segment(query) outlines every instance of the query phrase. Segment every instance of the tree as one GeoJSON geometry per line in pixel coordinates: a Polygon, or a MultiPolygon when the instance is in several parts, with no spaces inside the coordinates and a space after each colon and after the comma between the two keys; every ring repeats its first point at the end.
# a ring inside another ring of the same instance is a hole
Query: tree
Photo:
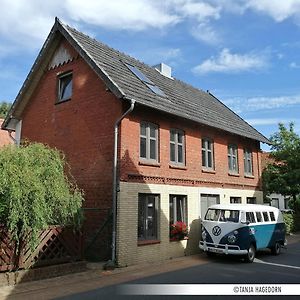
{"type": "Polygon", "coordinates": [[[0,105],[0,118],[4,118],[7,114],[11,106],[11,104],[7,102],[1,102],[0,105]]]}
{"type": "Polygon", "coordinates": [[[29,243],[33,248],[37,241],[38,233],[50,225],[65,225],[80,226],[81,222],[81,208],[83,200],[83,193],[66,175],[64,171],[67,167],[63,155],[57,150],[39,143],[27,144],[19,147],[11,146],[6,146],[0,150],[0,224],[4,224],[15,241],[17,245],[29,243]]]}
{"type": "Polygon", "coordinates": [[[293,201],[292,202],[295,209],[296,207],[297,197],[300,193],[300,136],[294,132],[294,123],[290,123],[288,128],[280,123],[278,132],[272,135],[270,139],[272,143],[270,156],[273,160],[273,162],[267,166],[263,173],[263,184],[264,190],[267,194],[274,193],[278,193],[287,196],[291,196],[293,201]]]}

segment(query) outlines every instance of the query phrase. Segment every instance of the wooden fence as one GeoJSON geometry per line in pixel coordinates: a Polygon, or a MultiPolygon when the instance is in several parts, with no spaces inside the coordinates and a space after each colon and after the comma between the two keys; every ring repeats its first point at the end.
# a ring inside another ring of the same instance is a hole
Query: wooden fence
{"type": "Polygon", "coordinates": [[[32,250],[28,244],[24,246],[19,258],[16,258],[15,251],[15,244],[8,233],[4,226],[0,225],[0,271],[11,271],[16,269],[20,269],[33,267],[37,267],[81,260],[82,258],[82,238],[81,234],[73,232],[72,228],[66,228],[59,226],[52,226],[41,232],[38,237],[39,244],[32,250]]]}

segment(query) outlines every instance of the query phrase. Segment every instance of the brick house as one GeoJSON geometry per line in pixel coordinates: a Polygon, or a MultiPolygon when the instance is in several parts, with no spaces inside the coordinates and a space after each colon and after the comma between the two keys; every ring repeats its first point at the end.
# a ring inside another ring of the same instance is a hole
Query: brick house
{"type": "Polygon", "coordinates": [[[151,67],[123,53],[117,51],[60,22],[57,18],[55,23],[16,99],[2,127],[15,130],[17,137],[46,143],[64,151],[78,185],[85,190],[85,231],[87,242],[106,219],[108,210],[113,208],[114,224],[112,231],[112,256],[121,266],[191,254],[198,251],[200,220],[208,206],[214,203],[262,203],[260,149],[260,142],[269,143],[267,139],[212,95],[173,78],[169,67],[163,64],[151,67]],[[184,221],[190,226],[189,239],[170,241],[170,224],[177,221],[184,221]]]}
{"type": "MultiPolygon", "coordinates": [[[[0,131],[0,147],[2,147],[6,145],[12,144],[14,143],[13,140],[14,137],[13,136],[11,137],[9,136],[9,132],[1,130],[0,131]]],[[[2,124],[4,120],[5,119],[0,118],[0,124],[2,124]]]]}

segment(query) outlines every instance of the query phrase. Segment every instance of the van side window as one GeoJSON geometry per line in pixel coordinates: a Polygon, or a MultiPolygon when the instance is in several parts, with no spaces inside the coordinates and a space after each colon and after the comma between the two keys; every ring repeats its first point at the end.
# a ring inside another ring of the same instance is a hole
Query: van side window
{"type": "Polygon", "coordinates": [[[271,221],[275,221],[275,217],[274,212],[269,212],[271,221]]]}
{"type": "Polygon", "coordinates": [[[262,222],[262,217],[261,212],[256,212],[256,216],[257,222],[262,222]]]}
{"type": "Polygon", "coordinates": [[[269,220],[268,212],[263,212],[264,221],[266,222],[270,221],[269,220]]]}
{"type": "Polygon", "coordinates": [[[255,223],[256,221],[255,220],[254,213],[252,212],[246,212],[246,221],[250,223],[255,223]]]}

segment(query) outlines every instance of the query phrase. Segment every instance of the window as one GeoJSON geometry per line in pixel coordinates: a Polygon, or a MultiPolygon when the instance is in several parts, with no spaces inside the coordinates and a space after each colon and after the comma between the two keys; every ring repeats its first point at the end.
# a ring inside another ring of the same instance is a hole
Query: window
{"type": "Polygon", "coordinates": [[[145,122],[142,122],[140,126],[140,158],[148,160],[157,161],[158,161],[158,126],[154,124],[145,122]]]}
{"type": "Polygon", "coordinates": [[[271,201],[271,206],[278,208],[279,208],[279,199],[277,198],[272,198],[271,201]]]}
{"type": "Polygon", "coordinates": [[[244,173],[247,175],[253,175],[253,170],[252,157],[252,153],[249,149],[245,149],[244,152],[244,173]]]}
{"type": "Polygon", "coordinates": [[[228,164],[229,172],[232,173],[238,173],[238,151],[237,146],[232,144],[233,145],[228,145],[228,164]]]}
{"type": "Polygon", "coordinates": [[[263,212],[263,217],[265,222],[268,222],[269,220],[268,212],[263,212]]]}
{"type": "Polygon", "coordinates": [[[233,222],[237,223],[239,220],[239,211],[237,210],[232,210],[208,209],[207,214],[206,212],[205,220],[213,221],[226,222],[233,222]]]}
{"type": "Polygon", "coordinates": [[[167,96],[151,81],[151,80],[137,68],[136,67],[126,63],[125,64],[134,75],[138,78],[154,93],[160,96],[165,97],[167,96]]]}
{"type": "Polygon", "coordinates": [[[232,204],[237,203],[241,203],[241,197],[230,197],[230,203],[232,204]]]}
{"type": "Polygon", "coordinates": [[[257,222],[262,222],[263,221],[262,218],[261,212],[256,212],[256,216],[257,222]]]}
{"type": "Polygon", "coordinates": [[[213,141],[210,139],[205,138],[203,139],[202,140],[202,166],[205,168],[209,169],[213,169],[214,168],[213,159],[213,141]]]}
{"type": "Polygon", "coordinates": [[[158,240],[158,227],[160,203],[159,202],[159,195],[149,194],[139,194],[138,205],[138,240],[158,240]]]}
{"type": "Polygon", "coordinates": [[[250,223],[255,223],[256,221],[255,220],[254,213],[252,212],[246,212],[246,221],[250,223]]]}
{"type": "Polygon", "coordinates": [[[58,102],[61,102],[70,99],[72,95],[72,73],[67,73],[60,75],[58,78],[58,102]]]}
{"type": "Polygon", "coordinates": [[[187,196],[181,195],[170,195],[169,203],[170,219],[170,224],[173,224],[179,221],[184,222],[186,225],[187,223],[187,196]]]}
{"type": "Polygon", "coordinates": [[[270,216],[270,220],[273,221],[275,221],[275,217],[274,212],[269,212],[270,216]]]}
{"type": "Polygon", "coordinates": [[[256,204],[256,197],[247,197],[246,202],[247,200],[247,204],[256,204]]]}
{"type": "Polygon", "coordinates": [[[170,160],[172,163],[179,164],[184,164],[185,162],[185,155],[184,136],[184,132],[180,130],[175,129],[171,129],[170,132],[170,160]]]}

